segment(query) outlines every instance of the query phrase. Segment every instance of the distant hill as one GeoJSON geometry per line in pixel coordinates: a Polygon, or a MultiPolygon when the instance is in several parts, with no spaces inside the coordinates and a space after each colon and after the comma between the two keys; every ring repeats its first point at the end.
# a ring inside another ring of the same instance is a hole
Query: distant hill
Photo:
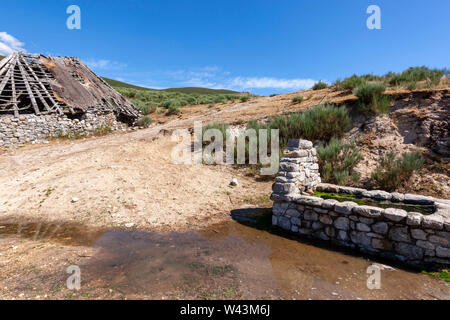
{"type": "Polygon", "coordinates": [[[123,82],[103,77],[104,80],[113,87],[130,88],[138,90],[151,90],[160,91],[175,92],[184,93],[191,94],[189,93],[206,94],[239,94],[239,92],[223,89],[213,89],[198,87],[187,87],[175,88],[161,89],[161,90],[142,87],[143,86],[137,86],[123,82]]]}
{"type": "Polygon", "coordinates": [[[0,56],[0,61],[4,58],[6,57],[1,55],[0,56]]]}

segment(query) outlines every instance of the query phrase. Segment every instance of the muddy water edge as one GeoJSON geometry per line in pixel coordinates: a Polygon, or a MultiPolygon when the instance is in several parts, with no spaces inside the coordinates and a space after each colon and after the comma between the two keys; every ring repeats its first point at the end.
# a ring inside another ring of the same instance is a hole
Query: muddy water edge
{"type": "Polygon", "coordinates": [[[256,228],[231,220],[198,231],[178,232],[158,232],[143,230],[105,229],[94,229],[81,225],[61,222],[48,224],[35,222],[19,225],[0,222],[0,298],[5,299],[450,299],[450,284],[442,280],[397,266],[392,267],[354,254],[319,244],[256,228]],[[374,263],[381,267],[381,288],[373,290],[367,289],[367,268],[374,263]],[[81,289],[77,291],[67,289],[66,280],[70,275],[65,270],[71,265],[78,265],[81,271],[81,289]]]}

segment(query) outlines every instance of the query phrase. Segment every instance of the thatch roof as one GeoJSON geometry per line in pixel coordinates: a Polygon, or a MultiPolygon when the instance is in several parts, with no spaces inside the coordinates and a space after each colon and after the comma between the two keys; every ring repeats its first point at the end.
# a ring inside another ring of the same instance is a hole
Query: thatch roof
{"type": "Polygon", "coordinates": [[[139,110],[132,104],[92,71],[79,59],[72,57],[46,57],[42,55],[34,55],[17,52],[0,61],[0,114],[10,113],[16,116],[23,113],[47,114],[51,113],[66,114],[77,114],[92,110],[100,112],[114,112],[119,119],[128,122],[134,122],[139,116],[139,110]]]}

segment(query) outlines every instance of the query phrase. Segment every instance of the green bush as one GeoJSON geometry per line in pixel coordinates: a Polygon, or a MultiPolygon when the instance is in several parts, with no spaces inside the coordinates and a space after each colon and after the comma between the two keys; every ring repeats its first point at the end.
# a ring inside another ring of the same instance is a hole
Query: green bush
{"type": "Polygon", "coordinates": [[[296,103],[301,103],[303,101],[303,97],[301,96],[297,96],[293,98],[292,101],[292,102],[298,104],[296,103]]]}
{"type": "Polygon", "coordinates": [[[171,104],[168,108],[167,114],[169,115],[174,114],[179,114],[181,112],[180,108],[176,105],[175,104],[171,104]]]}
{"type": "Polygon", "coordinates": [[[252,98],[249,96],[240,96],[240,98],[238,98],[242,101],[240,102],[246,102],[250,100],[252,98]]]}
{"type": "Polygon", "coordinates": [[[377,113],[387,113],[391,102],[391,98],[386,95],[381,94],[386,90],[386,86],[382,83],[367,83],[358,87],[353,90],[353,94],[359,98],[358,103],[359,107],[363,110],[371,110],[377,113]]]}
{"type": "Polygon", "coordinates": [[[340,81],[337,83],[338,89],[343,90],[352,90],[357,87],[362,86],[367,83],[365,79],[354,74],[350,77],[344,79],[342,82],[340,81]]]}
{"type": "Polygon", "coordinates": [[[320,140],[328,141],[334,137],[340,138],[350,129],[351,121],[346,106],[337,107],[329,105],[319,105],[301,113],[296,113],[289,115],[280,115],[270,118],[267,123],[252,121],[248,122],[247,127],[257,130],[262,129],[269,129],[268,136],[270,140],[270,129],[278,129],[280,138],[280,148],[283,149],[286,145],[288,140],[301,138],[315,141],[320,140]]]}
{"type": "Polygon", "coordinates": [[[380,95],[386,90],[386,86],[384,84],[380,83],[367,83],[357,87],[353,90],[353,94],[356,95],[363,104],[368,104],[372,103],[375,96],[379,96],[380,95]]]}
{"type": "Polygon", "coordinates": [[[344,185],[351,180],[355,182],[359,179],[359,175],[354,171],[354,167],[362,160],[363,156],[359,151],[354,141],[346,142],[343,140],[339,140],[332,138],[328,144],[324,146],[320,146],[317,150],[319,161],[319,166],[322,179],[326,182],[336,183],[342,185],[344,185]]]}
{"type": "MultiPolygon", "coordinates": [[[[224,144],[228,136],[227,134],[227,130],[229,126],[229,125],[223,122],[213,122],[215,123],[206,124],[208,125],[202,127],[202,137],[203,137],[206,131],[210,129],[216,129],[220,131],[222,134],[224,144]]],[[[206,144],[206,142],[203,143],[206,144]]]]}
{"type": "Polygon", "coordinates": [[[329,86],[325,83],[326,82],[320,81],[316,83],[315,83],[313,87],[311,88],[314,90],[319,90],[327,88],[329,86]]]}
{"type": "Polygon", "coordinates": [[[397,158],[394,152],[390,152],[381,158],[377,167],[372,174],[372,178],[379,187],[388,191],[393,191],[410,178],[414,171],[420,170],[424,163],[424,161],[419,152],[403,153],[401,157],[397,158]]]}
{"type": "Polygon", "coordinates": [[[148,127],[150,126],[152,122],[152,118],[151,118],[147,116],[142,116],[144,117],[139,118],[137,122],[137,125],[141,127],[148,127]]]}
{"type": "Polygon", "coordinates": [[[414,83],[425,80],[432,85],[438,85],[441,79],[445,73],[445,69],[430,69],[424,66],[420,67],[411,67],[401,73],[392,75],[389,80],[389,84],[394,86],[403,85],[411,83],[414,83]]]}

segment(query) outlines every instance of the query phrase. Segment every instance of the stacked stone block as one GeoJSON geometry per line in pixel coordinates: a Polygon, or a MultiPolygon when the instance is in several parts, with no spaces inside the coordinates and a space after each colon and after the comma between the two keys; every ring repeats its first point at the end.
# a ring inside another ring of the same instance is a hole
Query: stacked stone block
{"type": "Polygon", "coordinates": [[[286,157],[281,160],[280,172],[273,187],[271,198],[274,202],[273,209],[272,224],[300,236],[319,239],[374,255],[402,262],[415,267],[431,266],[450,267],[450,201],[417,195],[394,193],[378,190],[369,191],[364,189],[325,184],[321,184],[318,174],[317,158],[311,142],[302,140],[289,141],[286,157]],[[434,205],[437,211],[429,215],[392,208],[385,208],[361,205],[351,201],[341,202],[331,199],[325,200],[319,197],[305,195],[304,192],[316,189],[328,192],[343,192],[369,198],[414,204],[434,205]],[[309,169],[309,176],[304,172],[309,169]]]}
{"type": "Polygon", "coordinates": [[[125,128],[125,125],[117,121],[114,113],[99,114],[88,112],[83,115],[82,119],[71,119],[64,115],[55,115],[57,114],[43,115],[27,114],[16,117],[12,115],[0,115],[0,146],[9,146],[17,144],[39,142],[49,138],[56,138],[64,135],[68,133],[76,133],[82,135],[86,135],[94,134],[100,126],[106,126],[114,130],[119,130],[125,128]]]}
{"type": "Polygon", "coordinates": [[[288,140],[287,149],[284,153],[284,157],[280,161],[280,170],[273,186],[273,192],[276,194],[299,194],[307,192],[309,193],[314,192],[317,185],[321,182],[318,163],[317,152],[311,141],[295,139],[288,140]]]}

